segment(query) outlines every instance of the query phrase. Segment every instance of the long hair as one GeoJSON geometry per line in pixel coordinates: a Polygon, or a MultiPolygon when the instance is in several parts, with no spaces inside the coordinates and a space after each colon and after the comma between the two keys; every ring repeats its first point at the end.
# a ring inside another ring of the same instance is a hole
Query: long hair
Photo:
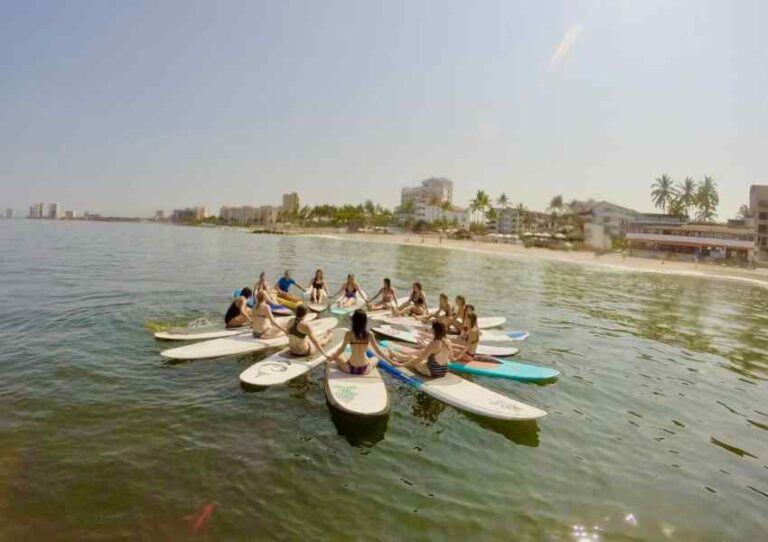
{"type": "Polygon", "coordinates": [[[470,327],[470,329],[477,327],[477,322],[478,318],[476,313],[472,312],[468,312],[467,317],[468,322],[470,327]]]}
{"type": "Polygon", "coordinates": [[[251,297],[252,295],[252,290],[248,287],[244,287],[243,289],[242,287],[240,294],[241,296],[246,298],[247,299],[251,297]]]}
{"type": "Polygon", "coordinates": [[[355,338],[359,340],[368,340],[367,319],[367,315],[365,311],[361,309],[354,310],[351,320],[352,326],[352,331],[355,338]]]}
{"type": "Polygon", "coordinates": [[[301,322],[307,314],[308,312],[307,306],[302,303],[303,304],[299,304],[296,308],[296,315],[295,319],[297,322],[301,322]]]}
{"type": "Polygon", "coordinates": [[[435,320],[432,324],[432,328],[435,340],[442,340],[446,338],[447,332],[446,325],[442,322],[435,320]]]}

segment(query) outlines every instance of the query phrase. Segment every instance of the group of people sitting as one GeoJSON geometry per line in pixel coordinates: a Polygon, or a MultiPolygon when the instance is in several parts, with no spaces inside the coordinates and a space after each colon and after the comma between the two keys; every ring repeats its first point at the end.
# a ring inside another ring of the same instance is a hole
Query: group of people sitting
{"type": "Polygon", "coordinates": [[[249,323],[254,337],[262,339],[274,338],[283,334],[287,335],[290,352],[297,356],[308,356],[319,353],[343,371],[360,375],[368,374],[376,367],[379,357],[395,365],[409,368],[426,377],[437,378],[446,376],[450,360],[468,361],[479,358],[476,352],[480,337],[475,310],[462,295],[456,296],[454,307],[445,293],[440,294],[437,307],[430,312],[422,285],[418,282],[413,283],[411,294],[406,301],[398,305],[396,293],[389,278],[384,278],[382,286],[374,296],[368,298],[351,273],[334,296],[328,294],[322,270],[318,270],[306,289],[292,279],[287,270],[271,290],[263,272],[252,289],[243,288],[232,302],[225,316],[226,327],[242,327],[249,323]],[[340,346],[334,352],[327,352],[324,348],[332,338],[332,330],[317,336],[306,320],[310,309],[288,291],[293,285],[309,293],[309,303],[318,303],[341,294],[340,305],[353,306],[360,296],[369,311],[390,311],[393,316],[410,316],[423,323],[431,322],[431,334],[426,327],[420,337],[420,344],[414,348],[401,347],[382,349],[368,326],[368,314],[361,306],[351,314],[351,329],[347,331],[340,346]],[[294,316],[286,321],[274,317],[272,309],[282,298],[298,302],[294,316]],[[254,296],[253,309],[248,306],[250,296],[254,296]]]}

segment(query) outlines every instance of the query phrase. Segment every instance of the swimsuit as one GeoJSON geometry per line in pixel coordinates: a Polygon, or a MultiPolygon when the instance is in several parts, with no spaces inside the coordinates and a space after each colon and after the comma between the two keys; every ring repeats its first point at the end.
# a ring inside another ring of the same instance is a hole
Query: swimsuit
{"type": "Polygon", "coordinates": [[[438,378],[445,377],[448,371],[448,366],[439,364],[436,359],[435,354],[430,354],[427,360],[427,366],[429,370],[430,374],[432,378],[438,378]]]}
{"type": "MultiPolygon", "coordinates": [[[[298,328],[299,320],[294,319],[293,323],[289,329],[289,334],[299,339],[306,340],[308,334],[301,332],[298,328]]],[[[302,353],[297,354],[294,352],[291,353],[298,356],[309,356],[311,353],[311,345],[307,344],[306,351],[302,353]]]]}
{"type": "MultiPolygon", "coordinates": [[[[347,366],[350,374],[357,375],[364,375],[369,365],[367,364],[360,366],[353,365],[347,361],[347,366]]],[[[365,339],[359,338],[356,340],[350,341],[350,345],[358,344],[363,345],[368,345],[368,338],[366,335],[365,339]]]]}
{"type": "Polygon", "coordinates": [[[345,290],[344,294],[346,298],[351,299],[356,297],[357,293],[357,288],[353,286],[353,290],[349,291],[345,285],[345,290]]]}
{"type": "Polygon", "coordinates": [[[234,301],[233,301],[226,313],[224,318],[225,320],[225,324],[228,325],[230,321],[236,318],[241,315],[241,310],[234,301]]]}

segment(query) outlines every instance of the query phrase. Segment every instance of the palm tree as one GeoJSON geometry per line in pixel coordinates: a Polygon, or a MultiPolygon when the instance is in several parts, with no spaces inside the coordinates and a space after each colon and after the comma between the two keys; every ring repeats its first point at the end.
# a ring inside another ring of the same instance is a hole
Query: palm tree
{"type": "Polygon", "coordinates": [[[550,201],[548,208],[554,216],[559,213],[564,209],[564,204],[562,195],[555,195],[550,201]]]}
{"type": "Polygon", "coordinates": [[[480,213],[484,214],[486,210],[490,205],[490,199],[487,193],[483,190],[478,190],[474,199],[470,201],[470,208],[474,214],[480,213]]]}
{"type": "Polygon", "coordinates": [[[752,216],[752,212],[749,205],[744,204],[740,206],[738,213],[738,217],[744,219],[751,218],[752,216]]]}
{"type": "Polygon", "coordinates": [[[657,208],[662,208],[663,212],[666,213],[667,207],[671,203],[675,196],[675,191],[672,180],[667,174],[663,174],[661,177],[656,179],[652,186],[651,196],[654,204],[657,208]]]}
{"type": "Polygon", "coordinates": [[[504,193],[502,193],[497,199],[497,204],[501,207],[505,209],[508,207],[509,203],[508,196],[504,193]]]}
{"type": "Polygon", "coordinates": [[[698,208],[697,219],[706,222],[712,222],[717,214],[717,207],[719,204],[719,196],[716,188],[716,184],[713,178],[709,176],[705,176],[704,181],[700,184],[696,193],[696,205],[698,208]]]}
{"type": "Polygon", "coordinates": [[[673,199],[669,204],[668,209],[669,214],[678,217],[682,218],[687,216],[687,210],[682,194],[673,199]]]}
{"type": "Polygon", "coordinates": [[[685,215],[689,215],[691,207],[695,205],[697,185],[695,181],[689,176],[684,179],[678,186],[677,191],[680,201],[685,211],[685,215]]]}

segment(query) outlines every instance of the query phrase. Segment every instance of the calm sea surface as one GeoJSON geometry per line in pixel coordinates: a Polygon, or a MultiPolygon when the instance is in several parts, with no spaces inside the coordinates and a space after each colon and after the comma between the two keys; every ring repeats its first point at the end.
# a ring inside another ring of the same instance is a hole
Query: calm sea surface
{"type": "Polygon", "coordinates": [[[0,540],[229,539],[292,540],[765,540],[768,516],[768,290],[720,281],[622,272],[522,258],[512,259],[427,248],[304,238],[259,236],[229,231],[156,225],[0,221],[0,540]],[[284,387],[249,393],[240,388],[237,374],[260,358],[255,355],[178,364],[166,364],[158,353],[169,345],[155,341],[145,325],[221,318],[233,288],[251,283],[262,268],[274,279],[282,268],[292,268],[301,283],[320,265],[335,285],[351,270],[369,292],[387,275],[402,292],[413,279],[421,280],[432,300],[438,292],[465,293],[484,315],[506,315],[509,328],[531,331],[519,359],[557,367],[563,374],[557,383],[541,386],[479,378],[475,381],[550,412],[537,423],[500,423],[468,415],[390,381],[392,409],[387,421],[370,425],[339,417],[326,404],[319,372],[284,387]]]}

